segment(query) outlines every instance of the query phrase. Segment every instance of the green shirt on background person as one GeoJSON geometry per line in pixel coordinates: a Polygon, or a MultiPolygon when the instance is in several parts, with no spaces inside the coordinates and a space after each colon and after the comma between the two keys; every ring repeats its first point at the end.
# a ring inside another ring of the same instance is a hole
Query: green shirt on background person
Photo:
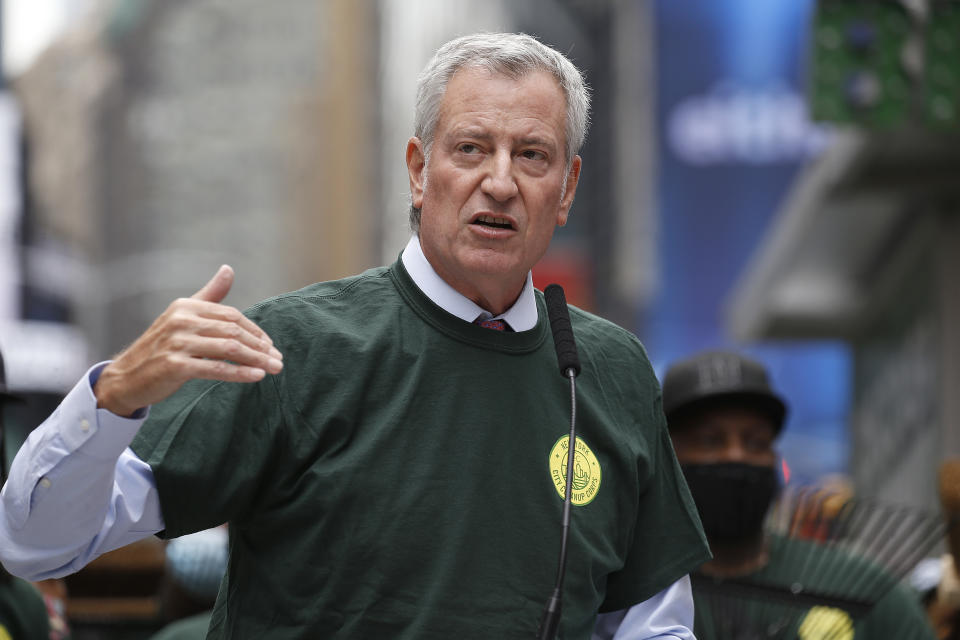
{"type": "Polygon", "coordinates": [[[50,627],[49,616],[43,599],[39,591],[27,581],[11,576],[0,569],[4,574],[0,579],[0,640],[50,640],[50,627]]]}
{"type": "Polygon", "coordinates": [[[808,540],[772,534],[768,537],[768,561],[761,569],[737,579],[737,583],[757,586],[757,591],[740,593],[722,580],[712,584],[709,576],[693,576],[697,640],[733,640],[728,630],[737,629],[741,635],[749,637],[749,633],[768,633],[770,638],[808,640],[930,640],[933,636],[926,616],[915,594],[880,567],[861,557],[808,540]],[[811,598],[822,597],[822,604],[799,605],[792,595],[801,591],[811,598]],[[865,611],[849,613],[840,607],[846,601],[861,603],[865,611]]]}

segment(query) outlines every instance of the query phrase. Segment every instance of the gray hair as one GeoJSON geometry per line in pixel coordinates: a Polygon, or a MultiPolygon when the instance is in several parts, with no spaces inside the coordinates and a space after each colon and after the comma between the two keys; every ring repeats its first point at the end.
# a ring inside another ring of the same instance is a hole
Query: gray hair
{"type": "MultiPolygon", "coordinates": [[[[450,79],[463,67],[478,67],[516,79],[536,71],[546,71],[555,77],[566,99],[565,155],[567,167],[584,142],[589,122],[590,94],[582,75],[575,65],[561,53],[526,34],[518,33],[478,33],[457,38],[442,45],[418,76],[413,134],[423,142],[425,155],[428,162],[443,97],[450,79]]],[[[420,224],[420,209],[411,205],[409,217],[411,229],[418,233],[420,224]]]]}

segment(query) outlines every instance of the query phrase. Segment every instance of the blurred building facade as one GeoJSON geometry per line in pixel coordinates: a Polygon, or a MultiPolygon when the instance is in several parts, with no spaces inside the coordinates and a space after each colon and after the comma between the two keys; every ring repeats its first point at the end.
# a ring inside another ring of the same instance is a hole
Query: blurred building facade
{"type": "Polygon", "coordinates": [[[829,128],[812,121],[806,107],[805,90],[812,0],[711,0],[659,0],[653,3],[656,39],[657,81],[655,90],[657,151],[658,273],[659,291],[646,307],[638,332],[650,352],[655,367],[662,372],[672,362],[701,350],[723,348],[746,352],[766,365],[776,388],[785,396],[791,409],[777,448],[792,481],[806,483],[847,471],[850,446],[846,426],[849,409],[849,352],[839,341],[737,340],[728,333],[724,317],[724,301],[796,175],[809,159],[821,153],[830,135],[829,128]]]}
{"type": "Polygon", "coordinates": [[[837,136],[831,148],[798,178],[764,241],[730,299],[730,329],[743,339],[802,339],[832,337],[847,341],[853,349],[852,471],[856,491],[864,495],[938,508],[936,471],[942,458],[960,455],[960,404],[956,390],[960,384],[960,242],[960,187],[955,179],[960,169],[960,142],[955,135],[919,130],[878,132],[850,129],[837,136]]]}
{"type": "Polygon", "coordinates": [[[29,233],[25,276],[42,297],[61,301],[89,339],[95,357],[104,357],[138,335],[172,298],[191,293],[224,261],[233,264],[239,276],[231,300],[240,307],[268,295],[311,282],[313,273],[348,273],[371,260],[374,244],[369,241],[371,190],[377,168],[351,159],[350,150],[370,147],[376,134],[374,50],[363,44],[378,27],[370,2],[287,2],[282,12],[258,2],[204,2],[126,2],[96,14],[60,39],[14,85],[24,107],[28,155],[29,233]]]}
{"type": "Polygon", "coordinates": [[[960,379],[960,254],[960,70],[960,7],[955,3],[898,2],[863,3],[843,1],[817,3],[810,43],[813,66],[809,81],[809,103],[817,118],[835,123],[839,129],[826,153],[808,166],[795,181],[773,225],[730,298],[730,329],[743,339],[802,339],[832,337],[846,341],[853,351],[852,444],[851,468],[856,490],[863,495],[938,509],[937,469],[943,458],[960,455],[960,401],[956,392],[960,379]]]}

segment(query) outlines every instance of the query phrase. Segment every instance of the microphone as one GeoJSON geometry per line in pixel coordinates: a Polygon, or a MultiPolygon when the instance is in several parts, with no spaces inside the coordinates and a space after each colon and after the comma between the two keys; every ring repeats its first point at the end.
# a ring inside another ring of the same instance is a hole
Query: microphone
{"type": "Polygon", "coordinates": [[[568,369],[574,369],[574,375],[578,375],[581,369],[564,292],[561,286],[557,284],[550,284],[544,290],[548,316],[556,348],[560,372],[563,377],[568,377],[568,369]]]}
{"type": "Polygon", "coordinates": [[[572,491],[576,436],[575,424],[576,408],[576,398],[575,379],[581,369],[564,293],[561,285],[551,284],[544,289],[545,299],[561,376],[569,378],[571,390],[571,418],[565,486],[565,495],[562,518],[561,544],[556,583],[553,591],[543,611],[538,632],[538,640],[553,640],[556,636],[561,618],[562,604],[562,590],[565,570],[572,501],[572,491]]]}

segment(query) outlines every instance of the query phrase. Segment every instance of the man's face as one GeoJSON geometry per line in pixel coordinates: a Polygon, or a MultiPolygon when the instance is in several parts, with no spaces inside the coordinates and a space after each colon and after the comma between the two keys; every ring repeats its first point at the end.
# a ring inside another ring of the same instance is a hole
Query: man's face
{"type": "Polygon", "coordinates": [[[689,417],[681,424],[671,429],[671,435],[678,460],[681,464],[711,464],[736,462],[760,466],[775,466],[776,456],[773,447],[776,433],[773,423],[762,413],[753,409],[725,406],[704,409],[689,417]]]}
{"type": "Polygon", "coordinates": [[[406,150],[413,205],[422,209],[420,240],[425,255],[438,274],[455,289],[489,310],[499,312],[510,305],[519,293],[528,271],[544,255],[556,226],[564,225],[574,198],[581,160],[577,156],[566,172],[565,143],[566,106],[564,96],[553,75],[536,71],[516,80],[482,69],[467,67],[457,72],[449,82],[441,105],[428,164],[422,141],[412,137],[406,150]]]}

